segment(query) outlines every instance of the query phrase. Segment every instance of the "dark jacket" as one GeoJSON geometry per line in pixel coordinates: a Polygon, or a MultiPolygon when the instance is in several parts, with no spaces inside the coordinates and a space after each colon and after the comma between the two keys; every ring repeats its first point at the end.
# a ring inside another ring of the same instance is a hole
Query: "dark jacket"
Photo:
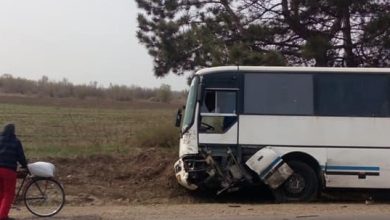
{"type": "Polygon", "coordinates": [[[25,157],[23,148],[21,143],[15,134],[15,126],[12,124],[7,124],[4,128],[3,132],[0,136],[0,167],[7,168],[11,169],[16,171],[17,167],[17,162],[19,162],[20,163],[22,167],[26,168],[27,166],[27,162],[25,157]]]}

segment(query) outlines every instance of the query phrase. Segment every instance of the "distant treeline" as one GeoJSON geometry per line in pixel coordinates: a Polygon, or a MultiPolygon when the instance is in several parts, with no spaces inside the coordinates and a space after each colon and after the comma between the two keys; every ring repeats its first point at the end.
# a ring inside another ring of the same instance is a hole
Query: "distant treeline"
{"type": "Polygon", "coordinates": [[[108,88],[99,86],[97,82],[92,82],[88,84],[76,85],[70,82],[66,79],[59,81],[49,80],[48,76],[43,76],[41,79],[36,81],[17,77],[16,78],[9,74],[4,74],[0,76],[0,92],[8,94],[34,95],[61,98],[73,97],[81,99],[90,98],[103,98],[121,101],[146,100],[160,102],[169,102],[174,99],[180,99],[185,97],[186,92],[184,91],[180,92],[172,91],[170,86],[166,84],[162,84],[159,88],[149,89],[151,88],[144,88],[137,86],[114,85],[110,84],[108,88]]]}

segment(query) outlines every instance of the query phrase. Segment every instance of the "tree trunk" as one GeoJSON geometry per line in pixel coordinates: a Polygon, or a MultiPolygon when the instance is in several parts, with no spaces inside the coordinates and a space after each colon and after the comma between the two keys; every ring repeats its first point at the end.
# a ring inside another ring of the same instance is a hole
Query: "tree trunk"
{"type": "Polygon", "coordinates": [[[355,55],[353,52],[353,45],[351,33],[350,14],[349,8],[349,4],[344,6],[343,11],[343,28],[342,28],[344,43],[343,41],[345,53],[345,65],[348,67],[356,67],[357,65],[355,55]]]}

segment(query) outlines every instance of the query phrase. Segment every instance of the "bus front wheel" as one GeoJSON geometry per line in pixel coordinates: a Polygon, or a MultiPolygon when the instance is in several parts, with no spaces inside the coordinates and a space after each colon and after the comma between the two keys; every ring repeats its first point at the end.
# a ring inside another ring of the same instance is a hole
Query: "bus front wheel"
{"type": "Polygon", "coordinates": [[[300,161],[296,161],[292,160],[293,161],[287,161],[287,164],[295,171],[280,187],[273,191],[275,198],[277,202],[304,202],[311,201],[316,199],[318,193],[319,183],[318,178],[314,170],[307,164],[300,161]]]}

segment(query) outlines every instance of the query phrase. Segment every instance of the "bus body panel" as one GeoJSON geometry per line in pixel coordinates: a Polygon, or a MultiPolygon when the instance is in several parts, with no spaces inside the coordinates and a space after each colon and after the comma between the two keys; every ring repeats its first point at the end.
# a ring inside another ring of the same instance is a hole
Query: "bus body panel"
{"type": "Polygon", "coordinates": [[[336,117],[281,116],[240,115],[240,122],[239,145],[269,145],[274,146],[283,145],[283,147],[273,147],[282,155],[295,151],[303,152],[312,156],[317,160],[325,173],[326,187],[369,188],[390,188],[390,149],[389,145],[390,141],[390,118],[336,117]],[[299,147],[304,145],[304,149],[299,147]]]}
{"type": "Polygon", "coordinates": [[[238,123],[236,122],[233,126],[228,129],[230,130],[228,130],[222,134],[217,133],[215,134],[208,134],[200,133],[199,136],[199,143],[202,144],[237,144],[237,143],[238,123]]]}
{"type": "Polygon", "coordinates": [[[360,117],[333,117],[289,116],[246,115],[240,115],[239,118],[240,123],[239,144],[244,145],[276,145],[299,146],[330,146],[339,147],[343,146],[352,147],[390,147],[390,118],[360,117]]]}
{"type": "Polygon", "coordinates": [[[384,148],[327,148],[327,152],[328,158],[325,172],[327,177],[326,185],[327,187],[348,188],[390,188],[390,162],[389,158],[390,154],[390,149],[384,148]]]}
{"type": "Polygon", "coordinates": [[[302,153],[307,154],[314,158],[318,163],[321,166],[319,167],[324,167],[326,166],[327,158],[327,149],[325,148],[321,148],[301,147],[295,147],[277,146],[273,146],[270,148],[274,150],[282,157],[290,153],[302,153]]]}
{"type": "Polygon", "coordinates": [[[283,72],[300,73],[314,73],[312,72],[321,73],[332,73],[336,74],[341,73],[350,73],[354,74],[369,73],[378,74],[376,73],[385,74],[390,74],[390,68],[364,68],[358,67],[354,68],[336,67],[296,67],[274,66],[223,66],[221,67],[217,67],[205,68],[199,71],[194,75],[207,75],[211,74],[227,72],[232,71],[247,72],[260,73],[264,72],[273,73],[283,72]]]}

